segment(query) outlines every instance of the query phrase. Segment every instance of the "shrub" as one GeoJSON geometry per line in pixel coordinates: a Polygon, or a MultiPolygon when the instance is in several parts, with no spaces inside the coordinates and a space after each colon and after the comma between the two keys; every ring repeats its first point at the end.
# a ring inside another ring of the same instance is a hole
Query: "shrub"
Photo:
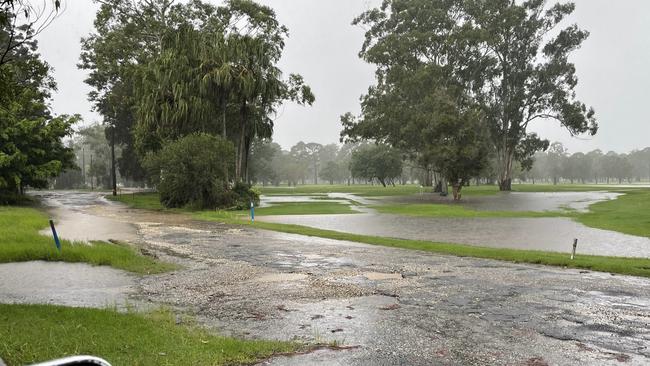
{"type": "Polygon", "coordinates": [[[205,209],[228,206],[228,202],[232,200],[227,182],[228,169],[234,164],[234,148],[232,143],[220,137],[206,134],[192,134],[167,144],[157,153],[148,155],[143,163],[153,182],[157,184],[161,202],[167,208],[186,207],[205,209]]]}

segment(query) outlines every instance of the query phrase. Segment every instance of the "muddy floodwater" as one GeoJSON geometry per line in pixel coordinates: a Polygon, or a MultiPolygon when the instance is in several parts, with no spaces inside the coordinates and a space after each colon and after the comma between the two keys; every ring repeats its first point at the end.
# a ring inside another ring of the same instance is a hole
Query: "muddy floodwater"
{"type": "Polygon", "coordinates": [[[591,228],[567,218],[432,218],[382,214],[348,214],[340,215],[259,216],[259,221],[293,224],[357,234],[439,242],[444,242],[493,247],[565,252],[570,252],[574,238],[579,238],[578,253],[612,256],[650,257],[650,239],[610,231],[591,228]]]}
{"type": "MultiPolygon", "coordinates": [[[[134,226],[138,242],[161,259],[181,265],[181,270],[152,276],[132,276],[116,270],[80,265],[82,272],[76,272],[67,264],[59,264],[69,276],[69,292],[59,287],[54,298],[49,287],[57,272],[34,263],[0,265],[0,300],[73,304],[74,298],[95,298],[90,306],[126,296],[129,301],[168,306],[177,311],[195,315],[201,325],[220,334],[253,339],[277,339],[342,345],[343,349],[326,349],[302,355],[276,357],[261,363],[266,365],[646,365],[650,363],[650,279],[592,272],[441,255],[238,227],[212,222],[194,221],[187,215],[133,210],[120,205],[107,205],[100,197],[67,192],[54,199],[66,208],[63,212],[77,212],[134,226]],[[106,283],[97,270],[115,271],[118,275],[106,283]],[[109,294],[102,299],[95,294],[109,294]]],[[[340,217],[386,217],[375,230],[398,219],[390,216],[358,214],[340,217]]],[[[428,226],[429,222],[406,221],[398,223],[403,227],[428,226]]]]}
{"type": "MultiPolygon", "coordinates": [[[[356,234],[463,244],[501,248],[570,252],[575,238],[579,240],[578,253],[612,256],[650,257],[650,239],[606,230],[591,228],[567,218],[433,218],[383,214],[379,214],[366,207],[364,214],[322,215],[260,216],[258,220],[272,222],[301,225],[356,234]]],[[[490,196],[466,197],[460,204],[467,207],[479,210],[510,211],[555,211],[567,208],[581,212],[586,211],[591,204],[606,200],[615,199],[620,193],[599,192],[522,193],[515,192],[490,196]]],[[[448,199],[428,194],[399,197],[392,197],[371,201],[372,204],[391,203],[429,203],[434,204],[448,201],[448,199]]]]}
{"type": "Polygon", "coordinates": [[[622,193],[595,191],[593,192],[502,192],[492,195],[464,196],[460,203],[453,203],[451,197],[440,197],[439,195],[430,193],[418,195],[391,197],[384,198],[381,202],[414,203],[441,203],[458,204],[472,209],[494,211],[535,211],[539,212],[546,211],[574,210],[578,212],[587,212],[589,204],[614,199],[622,193]]]}
{"type": "Polygon", "coordinates": [[[0,264],[0,298],[3,303],[20,303],[53,304],[80,307],[122,307],[127,304],[129,296],[135,292],[135,277],[121,271],[106,267],[94,267],[87,264],[33,261],[32,262],[0,264]]]}
{"type": "MultiPolygon", "coordinates": [[[[112,240],[133,241],[138,239],[137,230],[135,226],[125,220],[115,213],[116,204],[105,199],[105,192],[41,191],[32,194],[37,197],[48,207],[48,211],[54,220],[57,233],[61,238],[76,241],[91,241],[95,240],[104,241],[112,240]]],[[[43,230],[41,234],[52,236],[51,232],[49,228],[43,230]]]]}

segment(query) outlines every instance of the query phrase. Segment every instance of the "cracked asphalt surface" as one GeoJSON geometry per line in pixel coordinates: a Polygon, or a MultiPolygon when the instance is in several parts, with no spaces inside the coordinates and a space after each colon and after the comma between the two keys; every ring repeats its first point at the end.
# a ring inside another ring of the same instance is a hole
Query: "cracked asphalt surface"
{"type": "Polygon", "coordinates": [[[128,223],[136,227],[140,243],[162,259],[182,264],[184,269],[172,273],[135,278],[133,300],[169,306],[194,313],[202,324],[222,334],[248,338],[288,339],[344,345],[346,349],[317,351],[309,354],[277,357],[263,362],[269,365],[505,365],[642,365],[650,363],[650,280],[626,276],[440,255],[265,231],[190,220],[187,216],[138,211],[105,202],[96,195],[64,193],[60,201],[85,201],[73,209],[121,221],[115,227],[128,223]]]}

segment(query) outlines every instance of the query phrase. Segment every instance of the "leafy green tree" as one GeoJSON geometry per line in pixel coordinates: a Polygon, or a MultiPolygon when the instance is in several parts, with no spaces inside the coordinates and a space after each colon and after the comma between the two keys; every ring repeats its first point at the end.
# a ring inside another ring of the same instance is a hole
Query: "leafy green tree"
{"type": "Polygon", "coordinates": [[[134,86],[138,78],[137,72],[141,66],[146,65],[155,57],[161,53],[163,35],[167,33],[170,28],[189,15],[188,7],[177,4],[172,0],[148,1],[112,0],[100,0],[101,5],[94,22],[96,31],[83,39],[79,68],[89,70],[89,76],[85,81],[92,89],[88,96],[96,111],[102,115],[104,124],[109,128],[112,146],[118,145],[122,147],[120,156],[117,161],[121,175],[138,182],[144,180],[145,174],[140,162],[142,157],[136,152],[133,132],[136,119],[135,108],[138,102],[135,96],[134,86]]]}
{"type": "Polygon", "coordinates": [[[3,30],[0,34],[0,66],[15,61],[19,50],[25,47],[30,47],[34,42],[37,36],[57,18],[61,2],[60,0],[51,0],[52,5],[48,6],[49,1],[9,0],[0,0],[0,28],[3,30]]]}
{"type": "Polygon", "coordinates": [[[465,19],[471,21],[479,35],[481,50],[486,51],[468,61],[468,66],[485,65],[479,81],[473,88],[480,103],[485,109],[500,167],[499,184],[501,190],[510,190],[513,162],[528,159],[534,152],[547,147],[548,142],[526,132],[529,124],[538,119],[556,120],[572,134],[588,133],[594,135],[598,129],[593,110],[576,99],[575,88],[578,82],[575,65],[569,61],[571,52],[578,49],[589,33],[580,29],[575,24],[562,29],[557,29],[560,23],[575,10],[574,3],[558,3],[546,8],[545,0],[533,0],[522,2],[494,0],[485,1],[475,0],[464,3],[466,14],[465,19]],[[556,34],[552,37],[546,36],[551,32],[556,34]]]}
{"type": "Polygon", "coordinates": [[[283,152],[280,145],[269,140],[255,140],[251,148],[250,168],[250,172],[249,176],[252,183],[261,183],[264,185],[277,181],[279,177],[279,172],[274,169],[273,161],[283,152]]]}
{"type": "Polygon", "coordinates": [[[548,156],[547,165],[548,172],[552,178],[554,185],[558,184],[559,181],[565,171],[566,162],[567,158],[567,149],[559,142],[555,142],[550,145],[548,152],[548,156]]]}
{"type": "Polygon", "coordinates": [[[7,51],[4,61],[0,66],[0,195],[3,202],[12,201],[18,195],[23,193],[26,187],[43,188],[49,186],[49,179],[56,177],[62,170],[74,168],[74,152],[63,143],[63,139],[72,134],[72,125],[79,120],[80,116],[52,116],[49,110],[48,103],[51,91],[57,87],[50,75],[50,67],[41,60],[37,52],[37,42],[30,38],[33,31],[27,26],[16,28],[14,23],[15,15],[8,13],[2,13],[3,18],[0,22],[0,49],[15,38],[22,41],[14,47],[5,47],[7,51]]]}
{"type": "Polygon", "coordinates": [[[350,174],[349,167],[349,162],[346,166],[346,162],[332,161],[328,161],[325,165],[320,172],[320,177],[325,180],[332,184],[335,182],[343,182],[348,178],[350,174]]]}
{"type": "Polygon", "coordinates": [[[384,144],[375,145],[369,144],[360,147],[352,153],[350,168],[353,176],[371,181],[375,179],[385,187],[388,184],[394,184],[393,180],[401,176],[402,168],[402,157],[399,151],[384,144]]]}
{"type": "MultiPolygon", "coordinates": [[[[385,0],[379,9],[369,10],[353,22],[368,27],[361,54],[366,61],[377,65],[377,85],[370,88],[368,94],[362,98],[362,115],[358,121],[350,113],[342,117],[343,137],[370,139],[386,143],[407,153],[411,161],[417,161],[428,173],[432,169],[444,175],[454,188],[455,198],[460,198],[460,189],[469,178],[479,173],[486,164],[489,153],[484,113],[474,99],[469,87],[473,81],[465,69],[467,60],[474,56],[471,42],[466,42],[473,34],[456,23],[461,3],[457,1],[395,1],[385,0]]],[[[427,174],[426,182],[430,185],[431,175],[427,174]]]]}
{"type": "Polygon", "coordinates": [[[161,39],[161,53],[144,68],[140,68],[141,82],[137,95],[139,112],[136,133],[136,141],[143,151],[153,151],[159,148],[164,141],[195,132],[218,133],[231,139],[235,146],[235,181],[247,180],[249,156],[252,142],[257,138],[270,138],[273,130],[272,116],[279,105],[285,101],[292,100],[302,104],[312,104],[314,97],[299,75],[290,75],[285,80],[281,71],[276,65],[282,55],[287,29],[278,23],[272,9],[247,0],[228,0],[224,6],[217,7],[197,1],[190,3],[202,17],[188,19],[171,29],[161,39]]]}
{"type": "Polygon", "coordinates": [[[160,194],[161,203],[166,207],[183,207],[188,206],[200,208],[231,207],[237,200],[227,188],[226,176],[223,170],[224,162],[230,164],[234,158],[234,149],[231,143],[223,138],[205,134],[190,134],[166,145],[156,153],[150,153],[145,160],[145,166],[150,172],[150,176],[155,177],[155,183],[160,194]]]}
{"type": "Polygon", "coordinates": [[[588,34],[574,25],[558,30],[559,23],[574,11],[573,3],[561,3],[545,8],[545,0],[533,0],[522,2],[498,0],[458,0],[438,1],[416,0],[384,0],[380,8],[364,12],[355,22],[368,28],[361,54],[366,61],[377,65],[378,86],[372,88],[362,102],[364,128],[351,126],[349,117],[344,119],[345,133],[360,136],[375,134],[377,139],[396,145],[407,144],[419,152],[413,157],[426,164],[433,158],[420,145],[419,133],[426,130],[421,108],[409,109],[419,97],[418,92],[432,94],[430,88],[456,99],[459,110],[478,107],[488,128],[499,165],[499,184],[501,190],[510,190],[514,162],[519,161],[524,169],[530,168],[534,152],[548,148],[548,142],[527,131],[528,124],[538,119],[556,119],[573,134],[597,132],[597,126],[593,111],[575,98],[577,79],[574,66],[568,59],[571,52],[580,46],[588,34]],[[417,88],[415,82],[402,93],[398,85],[410,80],[428,80],[429,88],[417,88]],[[551,31],[557,31],[555,37],[546,37],[551,31]]]}

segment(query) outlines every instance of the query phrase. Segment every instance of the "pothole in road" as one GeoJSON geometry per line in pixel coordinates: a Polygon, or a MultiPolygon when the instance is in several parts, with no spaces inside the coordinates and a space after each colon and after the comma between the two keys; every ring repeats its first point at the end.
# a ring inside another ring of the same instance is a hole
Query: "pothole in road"
{"type": "Polygon", "coordinates": [[[261,282],[283,282],[298,281],[306,279],[308,277],[306,274],[296,273],[272,273],[270,274],[266,274],[254,279],[254,281],[261,282]]]}
{"type": "Polygon", "coordinates": [[[401,279],[403,278],[401,274],[402,273],[392,273],[370,272],[365,272],[360,275],[370,280],[376,281],[385,280],[394,280],[401,279]]]}

